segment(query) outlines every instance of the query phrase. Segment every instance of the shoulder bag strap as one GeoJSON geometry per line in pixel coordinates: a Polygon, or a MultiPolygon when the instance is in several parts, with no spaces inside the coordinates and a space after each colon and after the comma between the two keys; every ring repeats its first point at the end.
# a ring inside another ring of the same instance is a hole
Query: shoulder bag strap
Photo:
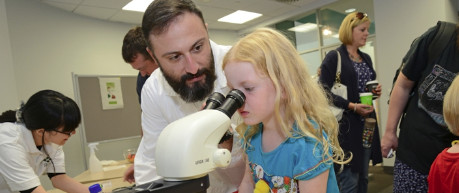
{"type": "Polygon", "coordinates": [[[334,50],[337,52],[337,67],[335,79],[335,82],[340,83],[341,83],[340,79],[341,69],[341,59],[340,54],[338,50],[334,50]]]}

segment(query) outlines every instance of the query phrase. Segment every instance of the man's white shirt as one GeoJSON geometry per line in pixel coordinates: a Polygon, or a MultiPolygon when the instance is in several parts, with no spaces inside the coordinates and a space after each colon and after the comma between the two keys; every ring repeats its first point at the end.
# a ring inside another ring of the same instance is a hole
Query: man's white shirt
{"type": "MultiPolygon", "coordinates": [[[[159,179],[157,175],[155,161],[155,152],[156,142],[162,130],[170,123],[183,117],[201,110],[204,100],[193,103],[188,103],[182,100],[180,96],[172,89],[162,74],[161,70],[155,70],[147,81],[143,87],[141,94],[142,101],[141,105],[142,111],[142,124],[143,136],[136,154],[134,165],[134,173],[136,184],[144,184],[159,179]]],[[[245,164],[242,158],[243,152],[239,143],[238,134],[233,141],[232,159],[229,167],[217,169],[209,174],[210,178],[210,187],[208,192],[213,193],[227,193],[236,191],[242,179],[245,169],[245,164]]],[[[231,47],[218,45],[212,41],[210,42],[214,58],[215,66],[215,71],[217,78],[214,84],[214,88],[213,92],[219,92],[225,95],[231,90],[227,86],[226,79],[222,69],[222,61],[224,56],[231,47]]]]}

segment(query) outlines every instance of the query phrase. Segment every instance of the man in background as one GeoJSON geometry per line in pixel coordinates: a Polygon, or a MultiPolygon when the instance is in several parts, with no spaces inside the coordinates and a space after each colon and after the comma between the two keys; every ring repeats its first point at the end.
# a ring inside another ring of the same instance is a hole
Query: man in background
{"type": "MultiPolygon", "coordinates": [[[[138,96],[139,103],[141,103],[141,92],[144,84],[153,72],[154,70],[158,68],[157,64],[150,55],[147,51],[147,43],[143,35],[143,32],[140,26],[136,26],[128,31],[123,40],[122,51],[122,56],[125,62],[130,64],[133,68],[139,71],[137,78],[137,82],[136,89],[138,96]]],[[[129,167],[125,172],[125,180],[131,183],[134,182],[133,167],[129,167]]],[[[140,134],[143,135],[142,129],[140,134]]]]}
{"type": "Polygon", "coordinates": [[[143,35],[142,28],[138,26],[129,30],[125,36],[123,41],[122,50],[122,55],[125,62],[130,64],[133,68],[139,71],[137,79],[137,84],[136,89],[139,99],[139,104],[141,101],[141,91],[144,84],[149,77],[152,73],[158,66],[156,63],[147,51],[147,43],[143,35]]]}

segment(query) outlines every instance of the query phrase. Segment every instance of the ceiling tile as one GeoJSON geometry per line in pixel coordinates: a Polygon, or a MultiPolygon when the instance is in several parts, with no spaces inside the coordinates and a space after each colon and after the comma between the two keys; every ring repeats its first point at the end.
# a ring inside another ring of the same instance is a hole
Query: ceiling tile
{"type": "Polygon", "coordinates": [[[112,16],[117,12],[120,11],[116,9],[104,8],[96,7],[80,5],[72,12],[79,14],[106,20],[110,18],[112,16]]]}
{"type": "MultiPolygon", "coordinates": [[[[208,23],[210,29],[238,31],[242,33],[255,27],[266,26],[301,14],[323,6],[342,12],[350,5],[353,5],[360,10],[365,11],[368,7],[372,7],[372,1],[364,0],[299,0],[291,3],[285,2],[290,0],[193,0],[202,11],[206,22],[208,23]],[[263,14],[263,16],[243,24],[235,24],[219,22],[217,20],[222,17],[227,15],[237,10],[251,11],[263,14]],[[326,5],[336,1],[332,7],[326,5]]],[[[137,25],[141,25],[143,13],[139,12],[124,11],[120,9],[131,0],[34,0],[48,4],[57,8],[83,15],[100,19],[117,22],[122,22],[137,25]]]]}
{"type": "Polygon", "coordinates": [[[63,10],[72,12],[78,5],[78,3],[59,2],[55,1],[42,1],[45,3],[58,8],[63,9],[63,10]]]}
{"type": "Polygon", "coordinates": [[[215,21],[222,17],[234,12],[236,10],[229,8],[220,8],[204,6],[200,6],[202,7],[199,9],[205,10],[207,11],[203,12],[203,15],[206,21],[209,20],[215,20],[215,21]]]}
{"type": "Polygon", "coordinates": [[[100,7],[105,8],[120,9],[132,0],[82,0],[84,1],[80,4],[82,5],[100,7]]]}
{"type": "Polygon", "coordinates": [[[75,4],[79,4],[84,0],[40,0],[43,2],[51,2],[64,3],[75,4]]]}
{"type": "Polygon", "coordinates": [[[140,26],[142,21],[143,15],[143,13],[141,12],[129,11],[125,11],[123,10],[118,12],[109,19],[111,21],[121,22],[128,23],[140,26]]]}

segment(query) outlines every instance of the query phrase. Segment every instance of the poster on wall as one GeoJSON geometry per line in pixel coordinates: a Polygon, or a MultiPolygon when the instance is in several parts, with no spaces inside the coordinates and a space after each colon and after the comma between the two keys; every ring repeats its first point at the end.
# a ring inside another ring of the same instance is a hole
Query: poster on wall
{"type": "Polygon", "coordinates": [[[121,84],[120,78],[103,78],[99,77],[99,81],[100,89],[101,93],[102,105],[103,110],[118,109],[120,109],[124,107],[123,100],[121,84]]]}

